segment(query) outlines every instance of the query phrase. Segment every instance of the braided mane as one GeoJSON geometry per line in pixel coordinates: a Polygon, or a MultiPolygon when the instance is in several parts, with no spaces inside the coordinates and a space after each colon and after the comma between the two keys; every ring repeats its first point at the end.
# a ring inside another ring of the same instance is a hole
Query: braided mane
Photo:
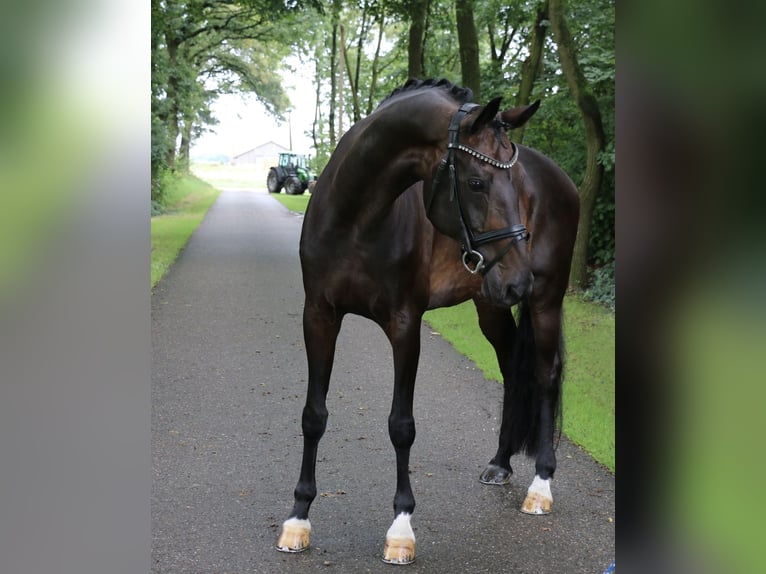
{"type": "Polygon", "coordinates": [[[431,88],[440,89],[450,94],[454,99],[460,103],[466,103],[472,101],[473,97],[473,93],[471,89],[458,86],[446,79],[432,79],[420,80],[411,78],[402,86],[395,89],[385,98],[381,101],[379,105],[402,93],[431,88]]]}

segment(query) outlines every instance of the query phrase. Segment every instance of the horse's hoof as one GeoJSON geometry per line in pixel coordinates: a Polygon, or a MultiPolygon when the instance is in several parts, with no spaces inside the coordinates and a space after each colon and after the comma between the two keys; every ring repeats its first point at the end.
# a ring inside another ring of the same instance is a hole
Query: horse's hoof
{"type": "Polygon", "coordinates": [[[408,513],[400,513],[395,519],[391,526],[386,533],[386,540],[384,551],[383,561],[388,564],[403,565],[412,563],[415,559],[415,536],[411,524],[411,515],[408,513]]]}
{"type": "Polygon", "coordinates": [[[544,497],[537,493],[532,493],[527,495],[522,505],[521,510],[524,513],[534,515],[548,515],[551,511],[552,500],[544,497]]]}
{"type": "Polygon", "coordinates": [[[546,515],[550,513],[553,500],[550,488],[550,479],[543,480],[539,476],[535,476],[535,478],[528,490],[527,495],[520,510],[524,513],[534,515],[546,515]]]}
{"type": "Polygon", "coordinates": [[[290,518],[283,525],[281,534],[276,547],[280,552],[295,553],[301,552],[309,549],[311,527],[310,522],[306,519],[290,518]]]}
{"type": "Polygon", "coordinates": [[[404,538],[387,538],[385,543],[383,561],[389,564],[402,565],[411,564],[415,559],[415,540],[404,538]]]}
{"type": "Polygon", "coordinates": [[[479,479],[481,483],[489,485],[505,485],[510,484],[512,472],[510,469],[506,469],[494,464],[490,463],[482,473],[479,479]]]}

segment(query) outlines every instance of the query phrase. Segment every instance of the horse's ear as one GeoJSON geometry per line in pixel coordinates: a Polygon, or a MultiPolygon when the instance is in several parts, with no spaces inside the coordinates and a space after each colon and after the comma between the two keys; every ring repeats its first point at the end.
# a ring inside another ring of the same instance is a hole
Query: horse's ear
{"type": "Polygon", "coordinates": [[[513,129],[523,125],[535,114],[538,109],[540,104],[540,100],[536,100],[532,105],[511,108],[504,110],[501,114],[502,121],[506,124],[506,129],[513,129]]]}
{"type": "Polygon", "coordinates": [[[471,133],[476,133],[482,129],[486,125],[495,118],[498,112],[502,98],[498,97],[489,102],[481,111],[479,115],[473,123],[470,130],[471,133]]]}

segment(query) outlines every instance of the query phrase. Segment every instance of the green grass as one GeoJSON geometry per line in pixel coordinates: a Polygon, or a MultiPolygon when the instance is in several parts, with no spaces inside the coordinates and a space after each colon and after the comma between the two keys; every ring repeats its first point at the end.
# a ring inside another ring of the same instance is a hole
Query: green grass
{"type": "Polygon", "coordinates": [[[176,179],[167,193],[167,213],[152,217],[151,224],[151,287],[153,288],[162,277],[186,244],[191,235],[201,222],[210,207],[218,197],[220,191],[195,176],[187,176],[176,179]]]}
{"type": "Polygon", "coordinates": [[[267,172],[265,173],[253,166],[249,165],[233,165],[196,163],[191,166],[191,170],[194,175],[203,180],[218,188],[229,188],[262,190],[266,190],[266,178],[267,172]]]}
{"type": "MultiPolygon", "coordinates": [[[[605,308],[570,295],[565,299],[565,325],[566,357],[563,392],[564,432],[568,438],[580,446],[613,472],[615,468],[614,403],[614,316],[605,308]]],[[[473,304],[469,301],[454,307],[429,311],[424,318],[431,327],[452,344],[455,349],[475,362],[488,380],[502,381],[494,350],[481,333],[473,304]]]]}
{"type": "MultiPolygon", "coordinates": [[[[563,393],[564,432],[568,438],[578,445],[611,471],[615,473],[615,408],[614,404],[615,382],[615,315],[604,307],[584,300],[575,295],[568,295],[565,300],[564,326],[566,353],[563,393]]],[[[458,306],[430,311],[424,317],[427,323],[453,345],[456,350],[474,361],[488,379],[502,381],[494,350],[481,333],[473,304],[466,302],[458,306]]],[[[273,196],[294,211],[303,211],[310,196],[288,196],[280,194],[273,196]]]]}
{"type": "Polygon", "coordinates": [[[304,213],[306,209],[311,196],[307,193],[300,195],[287,195],[283,193],[273,194],[272,197],[276,199],[291,211],[299,213],[304,213]]]}

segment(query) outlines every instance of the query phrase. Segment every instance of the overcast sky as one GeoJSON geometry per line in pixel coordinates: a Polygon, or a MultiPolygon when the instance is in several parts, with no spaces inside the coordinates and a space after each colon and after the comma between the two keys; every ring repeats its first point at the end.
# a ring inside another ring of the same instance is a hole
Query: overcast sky
{"type": "MultiPolygon", "coordinates": [[[[273,141],[287,148],[290,143],[290,129],[287,121],[279,125],[252,96],[224,94],[211,106],[213,116],[220,122],[210,132],[202,135],[193,145],[192,156],[215,154],[223,154],[232,157],[268,142],[273,141]]],[[[293,151],[313,155],[312,139],[304,134],[311,131],[314,115],[315,95],[311,71],[293,60],[292,65],[296,66],[297,74],[283,73],[284,84],[293,109],[291,116],[293,151]]]]}

